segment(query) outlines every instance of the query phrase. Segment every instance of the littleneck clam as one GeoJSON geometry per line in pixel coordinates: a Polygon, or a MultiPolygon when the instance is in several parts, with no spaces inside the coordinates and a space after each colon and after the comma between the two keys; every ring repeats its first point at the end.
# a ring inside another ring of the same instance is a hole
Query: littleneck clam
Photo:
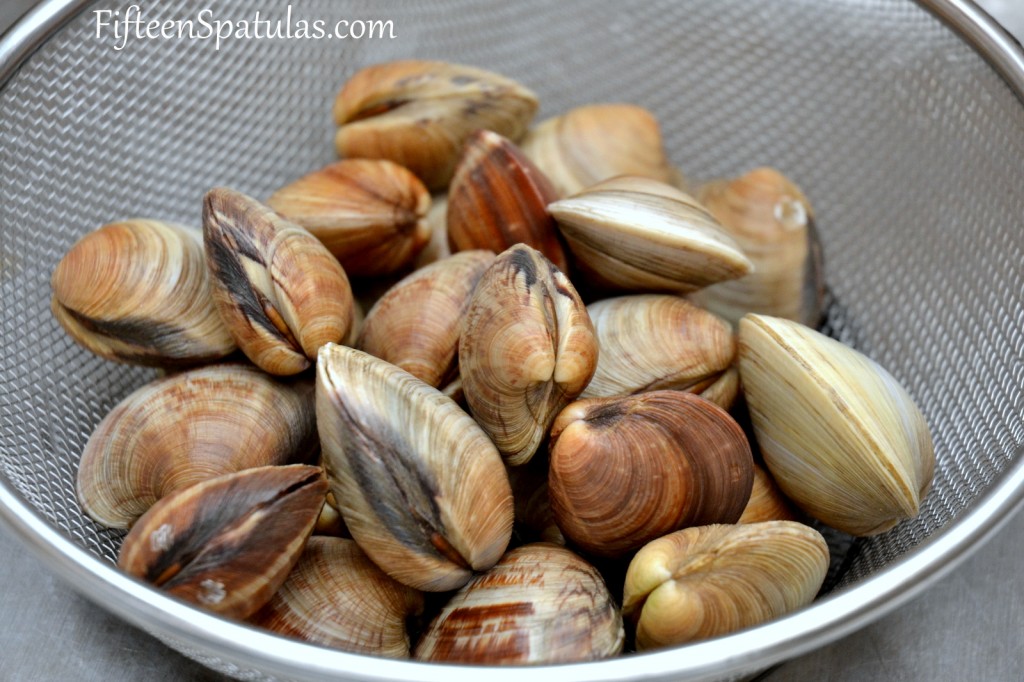
{"type": "Polygon", "coordinates": [[[457,353],[462,321],[478,281],[495,257],[491,251],[476,250],[461,252],[417,270],[402,280],[381,297],[367,315],[356,346],[409,372],[431,386],[439,389],[457,376],[457,353]]]}
{"type": "Polygon", "coordinates": [[[745,276],[752,268],[752,263],[706,209],[690,196],[673,187],[648,178],[622,176],[596,184],[577,194],[549,205],[548,210],[555,217],[582,274],[594,285],[614,290],[649,292],[689,293],[709,285],[745,276]]]}
{"type": "Polygon", "coordinates": [[[580,547],[594,555],[620,557],[663,535],[688,526],[737,522],[748,501],[753,479],[753,462],[750,447],[740,426],[721,408],[696,396],[678,391],[656,391],[626,397],[582,400],[570,404],[555,421],[551,431],[549,484],[552,509],[559,528],[580,547]]]}
{"type": "Polygon", "coordinates": [[[400,368],[357,350],[331,344],[322,348],[317,365],[317,419],[324,461],[339,508],[353,537],[376,564],[399,582],[428,591],[446,591],[464,585],[475,571],[486,570],[500,558],[510,540],[513,520],[513,501],[505,468],[497,451],[480,427],[450,399],[400,368]]]}
{"type": "Polygon", "coordinates": [[[262,467],[220,476],[179,491],[156,503],[126,535],[117,564],[125,572],[143,579],[176,596],[223,615],[245,619],[262,607],[282,584],[300,556],[324,502],[327,485],[318,466],[295,465],[262,467]]]}
{"type": "Polygon", "coordinates": [[[567,549],[546,542],[521,546],[509,552],[489,571],[475,577],[454,596],[430,625],[417,645],[414,656],[417,660],[456,663],[521,664],[557,663],[603,659],[619,654],[625,638],[622,619],[606,586],[597,570],[567,549]]]}
{"type": "Polygon", "coordinates": [[[473,134],[468,140],[449,188],[447,217],[448,235],[453,250],[488,249],[498,253],[517,243],[524,243],[540,251],[562,271],[567,271],[567,261],[554,220],[547,211],[547,205],[559,197],[542,172],[517,148],[507,139],[491,131],[481,130],[473,134]]]}
{"type": "Polygon", "coordinates": [[[632,175],[650,178],[668,184],[676,184],[676,172],[668,160],[657,120],[651,112],[637,105],[613,103],[588,105],[575,108],[562,115],[545,120],[530,130],[521,145],[522,150],[548,177],[561,197],[573,195],[599,182],[621,175],[632,175]]]}
{"type": "Polygon", "coordinates": [[[424,601],[422,593],[399,583],[386,575],[370,560],[354,541],[340,538],[314,536],[309,539],[302,555],[285,582],[265,606],[250,619],[252,623],[284,635],[343,650],[392,658],[409,658],[410,640],[406,624],[408,619],[422,612],[424,601]]]}
{"type": "Polygon", "coordinates": [[[885,369],[860,353],[798,323],[778,318],[749,314],[740,321],[738,338],[741,376],[758,443],[769,470],[783,491],[807,514],[839,530],[858,536],[875,535],[918,513],[920,502],[930,487],[936,460],[928,426],[909,394],[885,369]]]}
{"type": "Polygon", "coordinates": [[[284,375],[296,374],[311,366],[321,345],[345,340],[353,319],[352,294],[346,274],[338,262],[319,241],[303,228],[284,219],[266,206],[243,194],[226,188],[215,188],[206,194],[203,207],[204,236],[215,299],[220,314],[242,351],[258,366],[271,374],[284,375]]]}
{"type": "Polygon", "coordinates": [[[559,411],[577,397],[591,379],[597,362],[598,348],[592,325],[582,302],[567,277],[539,252],[520,243],[500,254],[480,279],[465,318],[459,345],[460,371],[465,398],[474,417],[491,438],[510,465],[524,464],[533,456],[559,411]]]}
{"type": "Polygon", "coordinates": [[[348,275],[356,277],[389,274],[407,266],[430,240],[430,229],[425,218],[431,203],[430,195],[419,179],[408,170],[390,161],[370,159],[348,159],[331,164],[276,191],[265,203],[290,221],[300,225],[321,241],[338,260],[348,275]]]}
{"type": "Polygon", "coordinates": [[[78,499],[89,517],[109,528],[127,528],[163,496],[209,478],[247,468],[308,460],[317,447],[312,381],[279,381],[248,365],[225,364],[189,370],[150,382],[127,396],[102,420],[88,440],[80,462],[77,479],[78,499]]]}
{"type": "Polygon", "coordinates": [[[737,353],[734,335],[729,323],[680,297],[669,295],[648,294],[617,297],[596,302],[587,307],[601,350],[594,376],[580,398],[617,396],[662,389],[684,390],[712,400],[725,409],[730,407],[739,391],[735,373],[729,373],[737,353]]]}
{"type": "Polygon", "coordinates": [[[754,264],[754,271],[739,279],[714,285],[691,295],[694,301],[736,324],[748,312],[786,318],[814,326],[820,318],[823,306],[824,290],[820,251],[815,242],[813,210],[808,200],[797,186],[779,171],[771,168],[758,168],[736,178],[708,183],[699,189],[697,197],[735,240],[745,254],[754,264]]]}
{"type": "Polygon", "coordinates": [[[453,175],[457,160],[468,137],[479,129],[492,130],[517,142],[523,135],[538,106],[534,93],[512,80],[488,71],[463,65],[432,61],[406,60],[379,64],[360,70],[345,83],[334,103],[334,120],[340,126],[334,139],[339,156],[389,159],[411,170],[432,190],[444,188],[453,175]]]}
{"type": "Polygon", "coordinates": [[[636,642],[637,650],[648,650],[722,635],[782,616],[810,603],[822,586],[829,564],[828,546],[820,534],[812,528],[791,521],[770,521],[756,524],[702,526],[685,529],[652,541],[633,557],[626,575],[623,600],[623,615],[637,623],[636,642]]]}
{"type": "Polygon", "coordinates": [[[235,351],[235,344],[213,305],[200,232],[161,221],[137,219],[108,224],[82,237],[59,262],[52,275],[52,312],[65,331],[80,345],[106,359],[150,366],[186,366],[217,360],[235,351]]]}

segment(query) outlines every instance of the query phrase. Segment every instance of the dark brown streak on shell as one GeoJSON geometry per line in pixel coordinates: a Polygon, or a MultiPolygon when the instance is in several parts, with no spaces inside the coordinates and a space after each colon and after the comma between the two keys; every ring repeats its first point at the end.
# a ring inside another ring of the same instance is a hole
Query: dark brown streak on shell
{"type": "Polygon", "coordinates": [[[434,658],[449,662],[464,661],[468,662],[518,660],[523,657],[523,652],[529,650],[529,634],[518,625],[518,619],[534,614],[534,606],[528,602],[513,602],[498,605],[492,604],[482,606],[457,608],[447,615],[437,635],[437,642],[434,658]],[[491,639],[471,636],[486,631],[490,633],[491,639]]]}
{"type": "Polygon", "coordinates": [[[69,308],[62,306],[63,310],[83,328],[98,335],[109,337],[139,347],[139,352],[135,354],[117,353],[122,359],[137,362],[157,362],[162,366],[188,366],[218,359],[223,355],[217,354],[206,357],[192,357],[179,362],[174,360],[174,353],[179,351],[187,336],[187,329],[153,320],[136,319],[128,317],[116,320],[103,320],[89,317],[69,308]]]}

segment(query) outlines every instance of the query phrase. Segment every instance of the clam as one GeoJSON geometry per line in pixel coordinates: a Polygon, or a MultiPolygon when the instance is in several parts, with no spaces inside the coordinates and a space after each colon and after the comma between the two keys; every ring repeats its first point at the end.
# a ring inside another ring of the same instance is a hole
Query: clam
{"type": "Polygon", "coordinates": [[[223,615],[244,620],[266,604],[298,561],[323,504],[327,486],[320,467],[295,465],[263,467],[217,477],[178,491],[161,500],[142,516],[125,538],[118,559],[119,569],[154,584],[170,594],[223,615]]]}
{"type": "Polygon", "coordinates": [[[812,528],[791,521],[771,521],[761,523],[738,525],[713,525],[688,528],[657,539],[643,547],[632,559],[625,579],[622,614],[636,623],[637,650],[647,650],[719,636],[779,617],[809,604],[820,589],[830,564],[828,546],[820,534],[812,528]]]}
{"type": "Polygon", "coordinates": [[[632,176],[621,176],[597,184],[571,197],[550,204],[548,210],[555,218],[582,274],[595,286],[616,290],[688,294],[711,284],[742,277],[752,270],[752,263],[706,209],[690,196],[671,186],[651,179],[632,176]]]}
{"type": "Polygon", "coordinates": [[[87,441],[78,469],[77,490],[80,503],[90,517],[106,527],[127,528],[161,497],[206,479],[244,469],[305,460],[316,451],[317,434],[315,429],[312,381],[281,382],[250,366],[229,364],[193,369],[152,381],[124,398],[100,423],[87,441]]]}
{"type": "Polygon", "coordinates": [[[662,389],[684,390],[711,399],[724,408],[730,407],[738,391],[737,375],[732,367],[736,352],[734,335],[729,323],[678,296],[650,294],[617,297],[590,304],[587,309],[594,326],[601,351],[593,378],[580,397],[584,398],[617,396],[662,389]]]}
{"type": "Polygon", "coordinates": [[[549,483],[552,510],[558,526],[568,538],[592,555],[620,557],[663,535],[688,526],[737,522],[750,496],[753,477],[753,462],[749,444],[740,426],[724,410],[698,396],[676,391],[656,391],[626,397],[582,400],[570,404],[555,421],[551,431],[549,483]]]}
{"type": "Polygon", "coordinates": [[[759,168],[733,179],[716,181],[703,186],[696,196],[734,239],[754,265],[754,271],[739,279],[710,286],[692,295],[694,301],[736,324],[743,315],[750,312],[789,319],[813,326],[819,322],[823,306],[824,288],[820,250],[815,245],[813,210],[808,200],[797,186],[776,169],[759,168]]]}
{"type": "Polygon", "coordinates": [[[500,254],[481,278],[467,312],[459,345],[460,370],[465,398],[474,417],[491,438],[510,465],[524,464],[533,456],[559,411],[580,394],[590,380],[597,362],[598,348],[592,325],[582,302],[569,280],[539,252],[520,243],[500,254]]]}
{"type": "Polygon", "coordinates": [[[622,619],[598,571],[566,548],[546,543],[520,546],[509,552],[492,569],[476,577],[453,597],[429,626],[417,645],[414,654],[416,660],[458,663],[516,664],[557,663],[603,659],[616,655],[621,651],[624,639],[622,619]]]}
{"type": "Polygon", "coordinates": [[[414,268],[418,269],[436,261],[450,256],[452,252],[448,241],[447,222],[448,199],[446,193],[432,196],[430,208],[426,216],[426,221],[430,231],[430,239],[415,259],[414,268]]]}
{"type": "Polygon", "coordinates": [[[284,219],[266,206],[243,194],[226,188],[215,188],[206,194],[203,207],[204,237],[217,309],[241,350],[258,366],[271,374],[284,375],[297,374],[311,365],[320,346],[345,339],[353,319],[352,294],[346,274],[338,262],[317,239],[304,229],[284,219]]]}
{"type": "Polygon", "coordinates": [[[267,205],[288,220],[304,228],[323,243],[351,276],[376,276],[398,271],[410,264],[430,240],[430,229],[426,217],[432,202],[429,193],[417,177],[405,168],[386,160],[350,159],[333,163],[278,190],[267,199],[267,205]]]}
{"type": "Polygon", "coordinates": [[[538,106],[535,94],[512,80],[491,72],[463,65],[432,61],[405,60],[379,64],[360,70],[347,81],[334,102],[334,119],[339,127],[334,141],[340,156],[389,159],[411,170],[433,190],[444,188],[451,178],[465,142],[471,134],[480,129],[492,130],[515,141],[523,136],[538,106]]]}
{"type": "Polygon", "coordinates": [[[510,540],[513,520],[513,503],[507,475],[498,452],[482,430],[453,401],[405,371],[362,352],[330,343],[321,350],[317,368],[317,419],[324,461],[338,505],[353,538],[378,566],[401,583],[427,591],[452,590],[469,581],[473,571],[486,570],[500,558],[510,540]]]}
{"type": "Polygon", "coordinates": [[[755,463],[753,485],[749,500],[737,523],[753,523],[765,521],[778,520],[800,521],[802,517],[795,509],[766,470],[755,463]]]}
{"type": "Polygon", "coordinates": [[[571,196],[599,182],[621,175],[632,175],[650,178],[668,184],[675,184],[679,179],[666,154],[658,122],[653,114],[640,106],[614,103],[588,105],[575,108],[562,115],[545,120],[530,130],[521,145],[523,151],[547,176],[555,187],[560,197],[571,196]]]}
{"type": "Polygon", "coordinates": [[[213,304],[200,233],[189,228],[159,221],[138,219],[108,224],[82,237],[59,262],[52,275],[52,312],[65,331],[81,346],[109,360],[152,366],[185,366],[213,361],[232,353],[236,347],[213,304]]]}
{"type": "Polygon", "coordinates": [[[421,593],[395,581],[382,572],[352,540],[315,536],[310,538],[298,562],[284,583],[265,606],[250,619],[252,623],[275,632],[325,646],[353,652],[395,658],[409,658],[410,640],[405,621],[423,611],[424,600],[421,593]]]}
{"type": "Polygon", "coordinates": [[[768,468],[783,492],[807,514],[837,529],[858,536],[875,535],[918,513],[920,502],[930,488],[936,459],[928,426],[912,398],[889,372],[862,354],[796,322],[749,313],[739,324],[740,371],[756,437],[768,468]]]}
{"type": "Polygon", "coordinates": [[[362,350],[404,369],[431,386],[438,388],[450,382],[457,374],[457,353],[462,321],[477,283],[483,273],[494,259],[494,253],[477,250],[461,252],[415,271],[390,289],[368,313],[356,346],[362,350]]]}
{"type": "Polygon", "coordinates": [[[559,197],[547,179],[510,141],[494,132],[482,130],[473,134],[467,142],[451,182],[447,215],[448,237],[453,250],[488,249],[498,253],[517,243],[524,243],[540,251],[562,271],[567,271],[567,262],[554,220],[547,212],[547,205],[559,197]]]}

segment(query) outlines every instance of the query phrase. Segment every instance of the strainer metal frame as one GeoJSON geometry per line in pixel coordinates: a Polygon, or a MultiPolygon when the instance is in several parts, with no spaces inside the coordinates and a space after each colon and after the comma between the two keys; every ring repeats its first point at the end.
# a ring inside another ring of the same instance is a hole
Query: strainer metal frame
{"type": "MultiPolygon", "coordinates": [[[[629,656],[608,661],[530,668],[540,674],[553,671],[563,680],[679,679],[712,679],[752,672],[805,653],[843,637],[896,609],[945,576],[1001,529],[1024,504],[1024,447],[1019,447],[1009,465],[967,513],[887,567],[848,588],[842,589],[786,618],[723,637],[677,649],[629,656]]],[[[40,560],[90,600],[131,623],[202,658],[214,651],[222,670],[292,679],[315,680],[337,679],[340,671],[353,680],[442,680],[446,682],[475,681],[484,673],[495,682],[519,680],[523,671],[518,668],[492,668],[414,663],[355,655],[290,640],[200,611],[124,574],[78,546],[45,519],[0,476],[0,521],[22,540],[40,560]]],[[[919,4],[947,22],[994,67],[1024,103],[1024,49],[971,0],[919,0],[919,4]]],[[[0,41],[0,89],[34,51],[87,5],[89,0],[48,0],[29,13],[0,41]]]]}

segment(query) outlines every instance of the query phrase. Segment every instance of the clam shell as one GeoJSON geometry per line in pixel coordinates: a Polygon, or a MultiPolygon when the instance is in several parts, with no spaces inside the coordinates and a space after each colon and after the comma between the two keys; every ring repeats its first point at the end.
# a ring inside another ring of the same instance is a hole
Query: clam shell
{"type": "Polygon", "coordinates": [[[734,179],[715,181],[700,188],[697,197],[733,238],[754,265],[753,272],[739,279],[710,286],[692,295],[692,300],[735,324],[748,312],[785,318],[813,326],[821,317],[824,294],[823,276],[819,253],[813,250],[813,209],[802,191],[780,172],[771,168],[758,168],[734,179]]]}
{"type": "Polygon", "coordinates": [[[658,122],[651,112],[637,105],[612,103],[588,105],[574,108],[562,115],[545,120],[530,130],[521,145],[522,150],[549,178],[560,197],[570,196],[602,181],[621,175],[630,175],[646,177],[668,184],[678,181],[677,173],[667,158],[658,122]]]}
{"type": "Polygon", "coordinates": [[[433,191],[445,187],[451,178],[463,146],[471,134],[480,129],[492,130],[515,141],[523,136],[538,106],[536,95],[514,81],[489,71],[462,65],[433,61],[404,60],[379,64],[360,70],[346,82],[335,100],[334,118],[339,127],[335,139],[336,149],[341,157],[381,158],[393,161],[411,170],[433,191]]]}
{"type": "Polygon", "coordinates": [[[793,321],[750,314],[742,319],[739,326],[740,370],[758,444],[770,471],[784,493],[807,514],[839,530],[858,536],[877,534],[918,513],[920,502],[931,486],[935,457],[928,426],[909,394],[886,370],[859,352],[793,321]]]}
{"type": "Polygon", "coordinates": [[[266,201],[267,205],[290,221],[304,228],[324,244],[339,261],[347,274],[356,277],[389,274],[409,265],[430,240],[430,228],[426,219],[431,203],[430,195],[418,178],[405,168],[386,160],[350,159],[333,163],[278,190],[266,201]]]}
{"type": "Polygon", "coordinates": [[[250,619],[252,623],[280,634],[347,651],[393,658],[410,658],[410,640],[406,625],[408,619],[422,612],[424,601],[421,593],[395,581],[382,572],[352,540],[315,536],[310,538],[298,562],[284,583],[265,606],[250,619]]]}
{"type": "Polygon", "coordinates": [[[368,314],[356,347],[403,369],[437,389],[450,381],[457,373],[457,353],[463,318],[468,308],[471,296],[481,276],[494,259],[494,253],[479,250],[461,252],[417,270],[399,282],[380,298],[368,314]]]}
{"type": "Polygon", "coordinates": [[[735,242],[696,200],[673,187],[650,179],[631,176],[621,176],[595,185],[571,197],[553,203],[547,207],[558,223],[580,270],[593,285],[616,290],[650,292],[689,293],[714,283],[738,278],[750,272],[752,265],[735,242]]]}
{"type": "Polygon", "coordinates": [[[447,219],[448,201],[447,194],[438,194],[432,196],[431,205],[426,217],[426,221],[430,231],[430,238],[428,242],[415,259],[414,268],[418,269],[449,256],[453,253],[448,242],[447,219]]]}
{"type": "Polygon", "coordinates": [[[776,520],[800,521],[803,517],[797,512],[767,471],[755,463],[753,485],[748,503],[737,523],[753,523],[776,520]]]}
{"type": "Polygon", "coordinates": [[[261,467],[217,477],[176,492],[155,504],[126,535],[118,559],[119,569],[150,582],[173,595],[223,615],[243,619],[260,609],[282,584],[300,556],[322,506],[327,487],[319,466],[261,467]]]}
{"type": "Polygon", "coordinates": [[[601,556],[620,557],[663,535],[688,526],[737,522],[748,501],[753,479],[753,462],[749,444],[740,426],[722,409],[698,397],[677,391],[658,391],[623,397],[575,401],[560,413],[551,430],[549,480],[551,504],[557,524],[564,534],[587,552],[601,556]]]}
{"type": "Polygon", "coordinates": [[[524,243],[540,251],[562,271],[567,271],[567,261],[554,220],[547,212],[547,205],[559,197],[542,172],[517,148],[507,139],[491,131],[481,130],[473,134],[468,140],[451,183],[447,215],[448,237],[453,250],[486,249],[499,253],[517,243],[524,243]]]}
{"type": "Polygon", "coordinates": [[[822,586],[829,564],[828,546],[820,534],[812,528],[791,521],[771,521],[744,525],[714,525],[688,528],[655,540],[643,547],[631,561],[624,584],[623,614],[637,623],[636,646],[641,651],[714,637],[755,625],[792,612],[810,603],[822,586]]]}
{"type": "Polygon", "coordinates": [[[225,188],[215,188],[206,194],[203,209],[204,238],[217,308],[240,349],[258,366],[271,374],[282,375],[297,374],[311,365],[320,346],[345,339],[353,319],[352,294],[346,274],[338,262],[317,239],[304,229],[284,219],[267,207],[244,194],[225,188]]]}
{"type": "Polygon", "coordinates": [[[691,392],[713,400],[727,410],[736,397],[738,386],[735,373],[729,373],[736,355],[736,344],[731,326],[719,317],[676,296],[650,294],[618,297],[592,303],[587,307],[601,350],[595,374],[580,398],[621,396],[653,390],[670,389],[691,392]]]}
{"type": "Polygon", "coordinates": [[[592,325],[582,302],[569,280],[538,252],[520,243],[500,254],[481,278],[467,312],[459,345],[460,370],[465,398],[475,419],[491,438],[510,465],[524,464],[533,456],[558,412],[581,392],[590,380],[597,362],[598,348],[592,325]]]}
{"type": "Polygon", "coordinates": [[[456,594],[432,622],[417,645],[414,656],[417,660],[456,663],[517,664],[557,663],[603,659],[619,654],[624,640],[623,621],[598,571],[565,548],[545,543],[520,546],[509,552],[489,571],[476,577],[456,594]]]}
{"type": "Polygon", "coordinates": [[[52,275],[52,312],[65,331],[80,345],[106,359],[150,366],[185,366],[217,360],[235,351],[235,344],[219,316],[213,302],[200,233],[189,228],[159,221],[138,219],[108,224],[82,237],[59,262],[52,275]]]}
{"type": "Polygon", "coordinates": [[[378,566],[399,582],[430,592],[455,589],[469,580],[473,572],[487,569],[499,559],[510,539],[513,520],[512,494],[502,461],[486,434],[451,399],[399,368],[357,350],[331,344],[322,348],[317,367],[317,419],[324,461],[339,508],[354,539],[378,566]]]}
{"type": "Polygon", "coordinates": [[[100,422],[84,448],[77,475],[78,500],[87,514],[98,523],[111,528],[127,528],[162,497],[206,479],[243,469],[306,460],[316,448],[312,381],[282,382],[246,365],[221,365],[190,370],[155,380],[131,393],[100,422]]]}

